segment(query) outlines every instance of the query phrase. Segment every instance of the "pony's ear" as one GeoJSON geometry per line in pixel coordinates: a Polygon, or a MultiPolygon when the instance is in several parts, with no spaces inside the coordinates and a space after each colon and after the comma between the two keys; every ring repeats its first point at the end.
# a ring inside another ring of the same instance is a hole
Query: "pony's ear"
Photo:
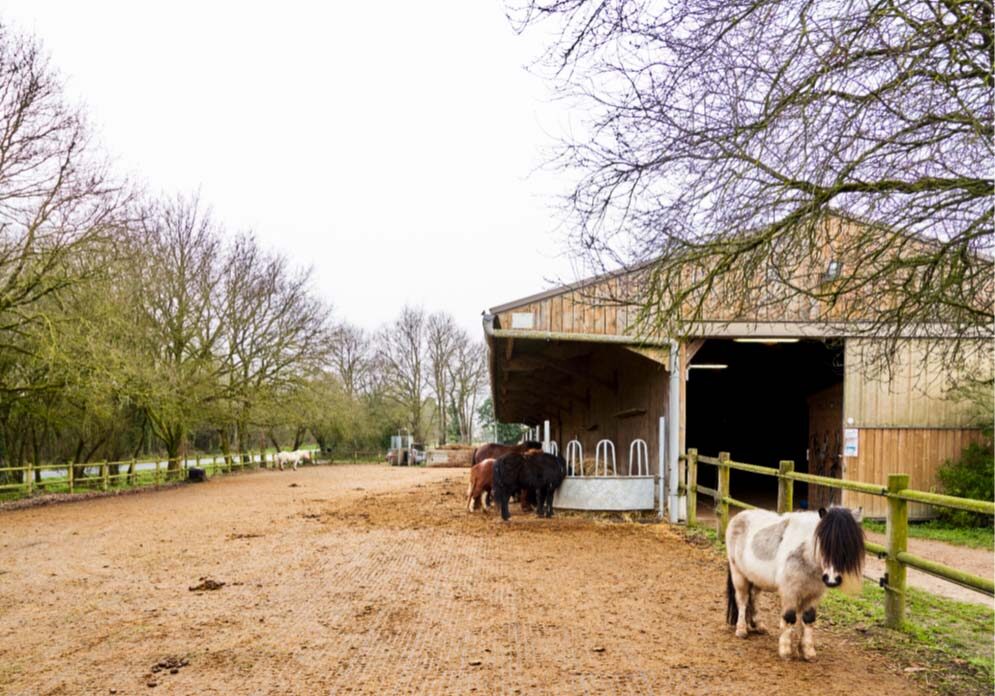
{"type": "Polygon", "coordinates": [[[827,512],[825,508],[819,508],[818,512],[820,519],[824,517],[825,517],[826,513],[827,512]]]}

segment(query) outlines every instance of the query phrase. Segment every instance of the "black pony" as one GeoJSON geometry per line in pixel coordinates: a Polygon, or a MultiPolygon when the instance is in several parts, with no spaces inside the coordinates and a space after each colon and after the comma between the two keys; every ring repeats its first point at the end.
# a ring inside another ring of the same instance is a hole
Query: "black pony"
{"type": "Polygon", "coordinates": [[[561,456],[539,452],[523,453],[513,452],[498,458],[495,462],[493,472],[493,496],[500,506],[502,518],[507,521],[510,517],[508,506],[510,496],[525,491],[534,491],[537,499],[537,516],[553,517],[552,505],[553,495],[566,476],[566,462],[561,456]]]}

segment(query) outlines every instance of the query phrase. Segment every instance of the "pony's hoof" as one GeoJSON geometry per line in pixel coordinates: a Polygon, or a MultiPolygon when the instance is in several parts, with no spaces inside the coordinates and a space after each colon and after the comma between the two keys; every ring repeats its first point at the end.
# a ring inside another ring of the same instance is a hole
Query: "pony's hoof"
{"type": "Polygon", "coordinates": [[[767,627],[761,623],[757,623],[749,627],[751,628],[748,630],[752,633],[762,635],[767,635],[768,631],[767,627]]]}
{"type": "Polygon", "coordinates": [[[806,661],[811,661],[815,659],[816,655],[816,651],[812,648],[807,648],[802,650],[802,658],[806,661]]]}
{"type": "Polygon", "coordinates": [[[737,628],[735,633],[736,637],[743,639],[748,638],[749,634],[748,630],[744,628],[737,628]]]}
{"type": "Polygon", "coordinates": [[[779,655],[782,659],[787,660],[791,660],[793,652],[789,646],[786,650],[783,646],[779,648],[779,655]]]}

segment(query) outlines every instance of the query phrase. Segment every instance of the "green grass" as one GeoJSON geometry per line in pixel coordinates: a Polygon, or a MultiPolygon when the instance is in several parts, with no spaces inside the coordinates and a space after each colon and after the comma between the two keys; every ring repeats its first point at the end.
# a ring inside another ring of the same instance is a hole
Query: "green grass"
{"type": "Polygon", "coordinates": [[[907,587],[906,602],[906,623],[897,631],[884,628],[884,590],[872,582],[865,582],[862,594],[856,597],[828,591],[823,600],[820,615],[828,624],[844,633],[855,632],[863,638],[869,648],[883,652],[906,665],[905,669],[940,694],[991,694],[993,679],[993,632],[995,628],[995,613],[985,606],[956,601],[907,587]]]}
{"type": "MultiPolygon", "coordinates": [[[[909,537],[942,541],[952,544],[974,548],[995,550],[995,529],[990,526],[964,527],[956,526],[941,520],[931,520],[924,522],[914,522],[909,524],[909,537]]],[[[885,526],[883,522],[864,520],[863,525],[866,530],[883,534],[885,533],[885,526]]]]}

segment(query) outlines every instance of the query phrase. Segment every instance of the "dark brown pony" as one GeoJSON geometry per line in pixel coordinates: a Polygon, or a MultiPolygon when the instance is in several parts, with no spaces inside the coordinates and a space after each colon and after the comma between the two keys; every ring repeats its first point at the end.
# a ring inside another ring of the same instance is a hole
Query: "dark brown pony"
{"type": "Polygon", "coordinates": [[[542,443],[535,441],[526,441],[513,445],[504,445],[496,443],[487,443],[475,449],[472,454],[471,466],[480,462],[486,459],[496,459],[506,454],[513,453],[521,454],[530,449],[542,449],[542,443]]]}

